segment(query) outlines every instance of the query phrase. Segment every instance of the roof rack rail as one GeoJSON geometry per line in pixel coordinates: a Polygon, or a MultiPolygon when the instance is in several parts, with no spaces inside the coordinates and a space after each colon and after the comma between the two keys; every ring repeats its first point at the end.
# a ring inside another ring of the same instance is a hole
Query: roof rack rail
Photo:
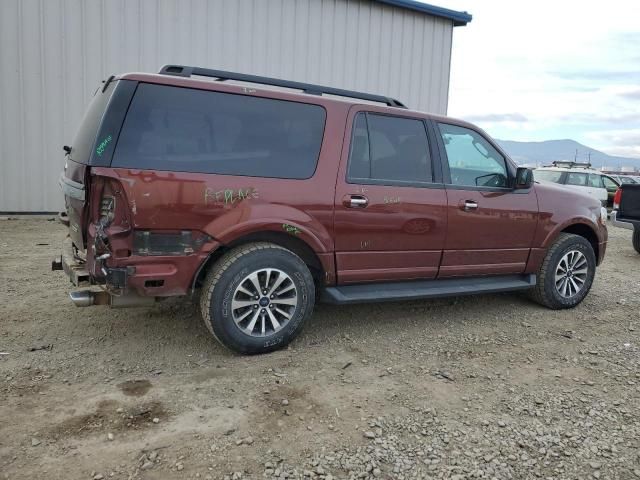
{"type": "Polygon", "coordinates": [[[565,160],[566,161],[553,161],[552,164],[554,166],[561,166],[571,168],[576,167],[591,168],[592,164],[589,162],[581,162],[565,160]]]}
{"type": "Polygon", "coordinates": [[[194,75],[216,78],[220,81],[231,80],[289,88],[301,90],[305,93],[309,94],[318,95],[326,94],[359,99],[375,102],[383,103],[389,106],[401,108],[407,108],[403,103],[393,98],[384,96],[318,85],[267,77],[198,67],[177,65],[164,65],[160,70],[159,74],[186,77],[194,75]]]}

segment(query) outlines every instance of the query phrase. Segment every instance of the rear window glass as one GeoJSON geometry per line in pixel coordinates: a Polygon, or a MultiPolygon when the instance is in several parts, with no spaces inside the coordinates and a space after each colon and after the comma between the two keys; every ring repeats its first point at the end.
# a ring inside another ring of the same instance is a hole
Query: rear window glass
{"type": "Polygon", "coordinates": [[[71,145],[72,149],[69,157],[74,161],[85,164],[89,163],[96,140],[98,130],[108,103],[117,81],[111,81],[104,93],[101,86],[98,88],[93,97],[78,129],[71,145]]]}
{"type": "Polygon", "coordinates": [[[563,172],[562,171],[544,170],[534,170],[534,179],[544,181],[556,183],[561,183],[561,180],[563,172]]]}
{"type": "Polygon", "coordinates": [[[140,84],[133,99],[115,150],[112,166],[144,169],[299,179],[310,178],[315,170],[322,142],[326,114],[322,106],[241,95],[148,84],[140,84]]]}

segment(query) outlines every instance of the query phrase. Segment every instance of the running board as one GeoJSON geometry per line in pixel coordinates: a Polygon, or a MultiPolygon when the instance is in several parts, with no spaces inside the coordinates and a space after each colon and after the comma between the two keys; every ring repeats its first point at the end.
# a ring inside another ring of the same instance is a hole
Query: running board
{"type": "Polygon", "coordinates": [[[524,290],[536,286],[536,277],[533,273],[525,275],[510,275],[464,278],[395,282],[374,283],[328,287],[324,289],[321,299],[326,303],[335,304],[346,304],[395,301],[432,298],[524,290]]]}

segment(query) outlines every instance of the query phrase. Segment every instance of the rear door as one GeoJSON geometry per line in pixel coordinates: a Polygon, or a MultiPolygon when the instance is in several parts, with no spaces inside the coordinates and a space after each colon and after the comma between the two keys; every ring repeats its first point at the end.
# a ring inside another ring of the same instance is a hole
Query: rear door
{"type": "Polygon", "coordinates": [[[446,233],[446,193],[443,187],[439,165],[433,163],[434,154],[424,119],[406,114],[389,115],[388,110],[365,109],[361,107],[352,107],[348,120],[347,135],[336,186],[335,207],[335,239],[337,282],[342,283],[434,278],[437,274],[446,233]]]}
{"type": "Polygon", "coordinates": [[[481,133],[469,128],[443,123],[435,123],[441,154],[447,193],[448,229],[439,276],[444,277],[472,275],[506,274],[521,273],[525,270],[538,219],[538,207],[535,189],[515,190],[510,187],[515,170],[506,159],[481,133]]]}

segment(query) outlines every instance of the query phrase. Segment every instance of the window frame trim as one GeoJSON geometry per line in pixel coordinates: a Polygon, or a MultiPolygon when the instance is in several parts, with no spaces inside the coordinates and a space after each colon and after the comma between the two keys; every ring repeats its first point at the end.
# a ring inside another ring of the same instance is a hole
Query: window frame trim
{"type": "Polygon", "coordinates": [[[445,184],[442,181],[442,173],[440,168],[439,153],[432,137],[429,126],[429,121],[427,118],[407,115],[400,115],[363,108],[354,111],[350,124],[349,141],[347,152],[347,161],[345,175],[345,183],[352,185],[369,185],[422,188],[443,189],[445,184]],[[370,146],[369,115],[377,115],[416,121],[422,123],[425,133],[431,167],[432,182],[420,181],[410,181],[391,179],[378,179],[351,177],[349,173],[351,161],[351,146],[352,148],[355,129],[355,124],[360,114],[364,115],[367,131],[367,137],[369,141],[369,163],[371,166],[371,150],[370,146]]]}

